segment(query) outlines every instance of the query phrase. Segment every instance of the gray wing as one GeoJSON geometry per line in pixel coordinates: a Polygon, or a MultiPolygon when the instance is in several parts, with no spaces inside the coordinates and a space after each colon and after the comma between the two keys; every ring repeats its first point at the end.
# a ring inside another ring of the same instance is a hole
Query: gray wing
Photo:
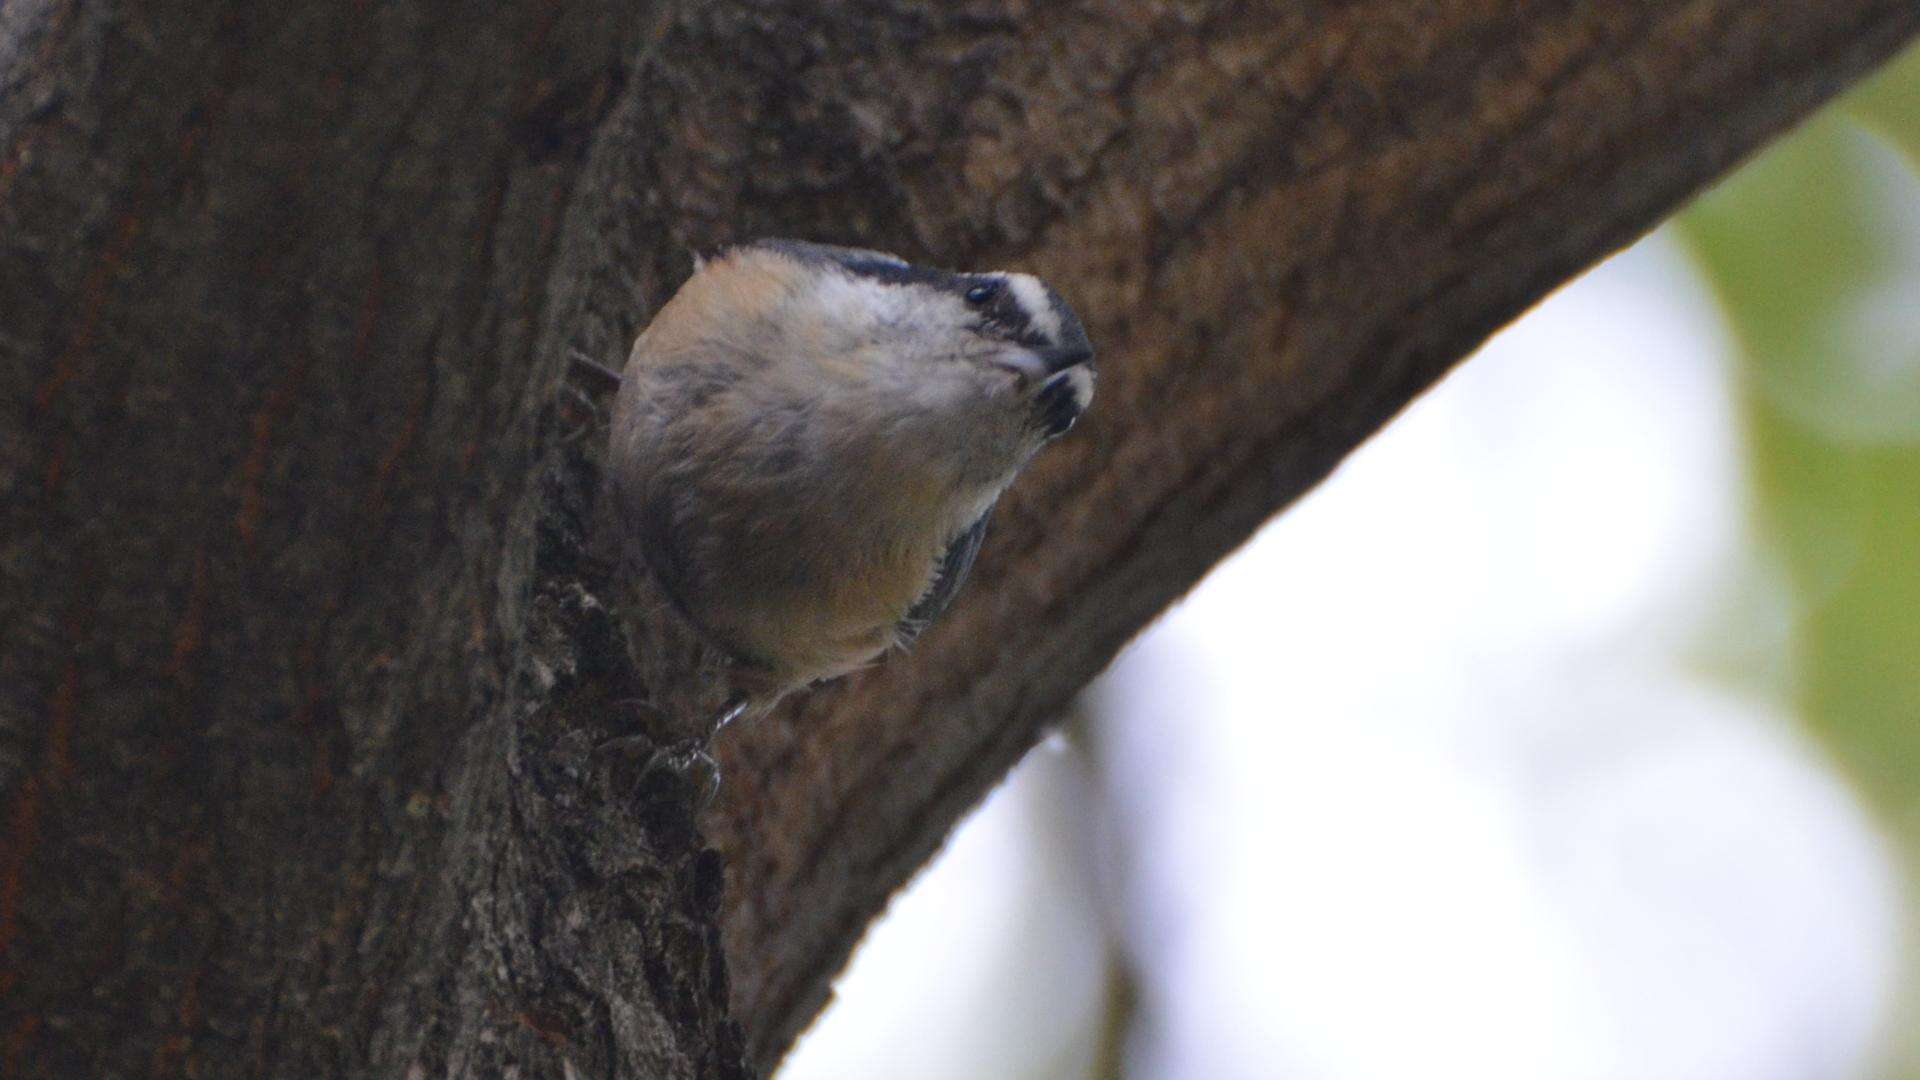
{"type": "Polygon", "coordinates": [[[896,639],[902,645],[911,644],[949,605],[961,587],[974,561],[983,540],[991,510],[989,509],[950,543],[940,562],[933,580],[896,629],[896,639]]]}

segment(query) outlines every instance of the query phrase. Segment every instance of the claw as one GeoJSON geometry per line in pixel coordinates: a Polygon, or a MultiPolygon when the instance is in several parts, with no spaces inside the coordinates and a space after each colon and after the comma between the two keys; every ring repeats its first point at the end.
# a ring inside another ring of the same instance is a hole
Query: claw
{"type": "Polygon", "coordinates": [[[565,441],[574,442],[596,430],[604,429],[605,423],[601,408],[586,392],[574,385],[563,385],[557,392],[558,411],[562,429],[562,437],[565,441]]]}
{"type": "Polygon", "coordinates": [[[657,748],[641,769],[640,783],[645,786],[656,774],[668,774],[691,791],[696,812],[703,811],[712,804],[718,793],[721,781],[720,767],[701,740],[685,740],[657,748]]]}
{"type": "Polygon", "coordinates": [[[673,797],[682,790],[690,795],[696,812],[703,811],[713,802],[718,793],[721,777],[719,765],[707,750],[705,740],[685,739],[659,746],[642,734],[611,739],[596,747],[598,753],[646,759],[640,766],[635,789],[646,798],[673,797]]]}
{"type": "MultiPolygon", "coordinates": [[[[689,737],[662,744],[643,733],[616,737],[597,744],[596,753],[646,759],[640,768],[636,788],[642,792],[657,791],[661,784],[692,791],[695,811],[703,811],[717,797],[721,776],[717,760],[707,751],[712,736],[746,710],[750,701],[745,694],[732,697],[710,724],[706,735],[689,737]]],[[[641,711],[652,710],[645,701],[622,701],[621,705],[641,711]]]]}

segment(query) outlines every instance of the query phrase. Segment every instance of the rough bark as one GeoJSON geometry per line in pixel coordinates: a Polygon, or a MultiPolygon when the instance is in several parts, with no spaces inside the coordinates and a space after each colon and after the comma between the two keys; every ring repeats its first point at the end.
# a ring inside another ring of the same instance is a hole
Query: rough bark
{"type": "Polygon", "coordinates": [[[1690,192],[1894,49],[1920,22],[1915,0],[1502,0],[1380,0],[1374,3],[1022,2],[392,4],[17,0],[0,8],[0,1018],[0,1074],[734,1076],[768,1066],[823,1003],[832,974],[885,900],[1125,638],[1507,317],[1654,222],[1690,192]],[[1010,495],[961,602],[915,651],[722,737],[722,799],[698,822],[685,784],[594,748],[651,708],[693,713],[721,692],[719,670],[654,606],[623,624],[591,549],[596,427],[559,393],[570,351],[614,362],[701,246],[766,233],[865,243],[949,266],[1019,265],[1051,278],[1084,314],[1105,359],[1095,412],[1010,495]]]}

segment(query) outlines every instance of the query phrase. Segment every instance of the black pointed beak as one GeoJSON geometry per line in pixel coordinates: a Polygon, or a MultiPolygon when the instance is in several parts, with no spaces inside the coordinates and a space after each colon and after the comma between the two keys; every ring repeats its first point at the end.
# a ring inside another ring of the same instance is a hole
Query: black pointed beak
{"type": "Polygon", "coordinates": [[[1056,326],[1050,327],[1052,340],[1048,346],[1037,350],[1036,354],[1049,377],[1074,367],[1090,363],[1095,355],[1082,322],[1068,307],[1057,291],[1043,284],[1047,295],[1047,303],[1056,326]]]}
{"type": "Polygon", "coordinates": [[[1068,315],[1067,324],[1063,329],[1058,343],[1039,351],[1038,355],[1045,365],[1047,373],[1051,375],[1075,366],[1091,362],[1094,354],[1090,342],[1077,318],[1068,315]]]}
{"type": "Polygon", "coordinates": [[[1082,344],[1074,346],[1057,346],[1042,350],[1037,354],[1044,364],[1048,375],[1056,374],[1069,368],[1092,361],[1093,353],[1090,347],[1082,344]]]}

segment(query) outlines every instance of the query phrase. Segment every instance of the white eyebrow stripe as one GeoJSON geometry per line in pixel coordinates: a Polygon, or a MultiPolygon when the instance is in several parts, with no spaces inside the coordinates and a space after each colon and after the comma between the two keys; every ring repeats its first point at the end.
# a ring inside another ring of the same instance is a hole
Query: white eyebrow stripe
{"type": "Polygon", "coordinates": [[[1018,273],[1007,273],[1004,277],[1014,297],[1026,311],[1035,328],[1050,342],[1059,342],[1062,327],[1061,317],[1049,298],[1046,288],[1034,276],[1018,273]]]}

